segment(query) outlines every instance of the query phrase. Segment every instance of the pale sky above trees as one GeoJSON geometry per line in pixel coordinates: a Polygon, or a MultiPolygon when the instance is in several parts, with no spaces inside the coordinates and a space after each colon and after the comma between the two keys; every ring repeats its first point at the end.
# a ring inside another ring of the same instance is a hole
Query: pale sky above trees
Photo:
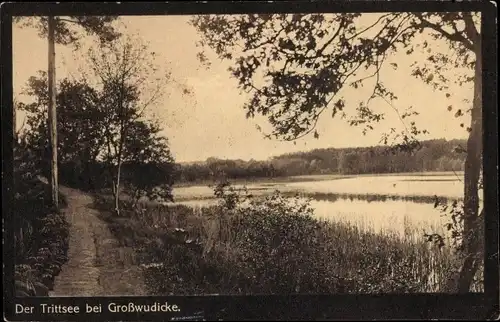
{"type": "MultiPolygon", "coordinates": [[[[346,121],[337,117],[333,119],[326,115],[320,118],[317,129],[320,135],[319,139],[314,139],[312,134],[294,143],[263,139],[262,133],[257,130],[256,125],[260,125],[264,131],[271,129],[264,118],[246,119],[242,106],[250,96],[237,89],[237,82],[227,70],[228,64],[217,59],[215,55],[209,52],[208,57],[212,63],[209,70],[198,61],[196,42],[199,38],[194,28],[188,24],[189,16],[123,16],[117,26],[122,33],[138,34],[157,56],[157,61],[168,65],[177,84],[165,88],[165,98],[155,112],[163,122],[173,155],[178,162],[204,160],[209,157],[251,159],[265,159],[273,155],[316,148],[378,145],[382,132],[393,126],[401,130],[403,126],[392,107],[382,100],[376,100],[372,102],[375,109],[386,112],[387,118],[374,130],[363,136],[361,127],[350,127],[346,121]],[[187,95],[182,91],[186,87],[191,90],[192,95],[187,95]]],[[[448,139],[468,137],[465,128],[460,128],[460,123],[469,124],[468,118],[456,119],[447,109],[451,103],[453,110],[470,108],[470,104],[462,100],[472,96],[472,85],[450,88],[451,99],[410,75],[410,66],[416,56],[409,57],[403,50],[391,58],[382,70],[382,80],[399,98],[395,106],[402,113],[410,105],[421,114],[414,119],[418,126],[430,132],[420,139],[444,138],[448,139]],[[391,68],[391,62],[399,64],[398,71],[391,68]]],[[[35,76],[38,70],[47,70],[47,41],[38,37],[36,29],[13,27],[14,89],[15,98],[22,101],[27,99],[20,94],[30,76],[35,76]]],[[[73,51],[72,47],[56,46],[56,76],[57,80],[74,75],[78,77],[78,67],[84,61],[80,58],[87,50],[73,51]]],[[[368,85],[365,89],[348,89],[345,96],[347,111],[352,97],[352,111],[360,98],[367,99],[371,94],[368,85]]],[[[439,45],[424,33],[419,40],[428,40],[434,49],[439,45]]],[[[82,48],[92,45],[94,38],[88,37],[82,48]]],[[[17,127],[21,126],[24,114],[18,113],[17,127]]],[[[377,14],[366,14],[369,20],[377,14]]]]}

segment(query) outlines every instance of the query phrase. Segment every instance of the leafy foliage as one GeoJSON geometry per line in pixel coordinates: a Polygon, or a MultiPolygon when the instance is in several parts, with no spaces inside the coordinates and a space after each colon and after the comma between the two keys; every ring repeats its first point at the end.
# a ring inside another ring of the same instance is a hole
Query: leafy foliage
{"type": "MultiPolygon", "coordinates": [[[[56,213],[51,213],[51,206],[49,202],[50,188],[38,179],[39,172],[36,167],[37,161],[36,156],[26,143],[25,137],[21,136],[19,141],[15,144],[14,181],[14,199],[13,216],[16,222],[16,229],[14,235],[15,255],[15,284],[17,296],[48,296],[48,292],[53,286],[54,277],[58,275],[62,265],[67,260],[66,253],[68,246],[69,226],[62,214],[56,213]]],[[[65,198],[60,197],[63,207],[65,198]]]]}
{"type": "Polygon", "coordinates": [[[137,121],[131,124],[129,131],[129,139],[125,142],[124,157],[123,181],[126,188],[130,193],[136,203],[142,198],[146,197],[150,200],[165,201],[173,201],[172,196],[172,189],[174,170],[173,158],[170,153],[167,139],[161,135],[161,127],[156,124],[137,121]]]}
{"type": "MultiPolygon", "coordinates": [[[[439,72],[437,79],[441,84],[454,80],[447,78],[446,68],[459,67],[472,68],[475,59],[470,53],[472,41],[463,29],[463,20],[476,18],[469,13],[386,13],[369,16],[358,13],[338,14],[260,14],[238,15],[206,15],[194,17],[191,22],[202,37],[200,45],[212,48],[220,58],[232,62],[231,72],[238,80],[241,89],[252,93],[253,97],[245,106],[247,116],[252,117],[257,113],[267,116],[274,129],[272,136],[291,140],[313,132],[320,115],[328,111],[334,116],[354,108],[350,102],[348,107],[342,94],[342,88],[351,87],[355,89],[374,80],[372,95],[366,100],[359,103],[354,117],[349,121],[351,125],[364,125],[368,129],[373,129],[373,125],[385,117],[370,108],[369,103],[375,98],[381,98],[391,105],[398,97],[383,85],[380,72],[390,56],[400,50],[406,50],[408,56],[415,51],[426,51],[428,66],[415,63],[413,74],[432,84],[431,73],[439,72]],[[419,43],[418,34],[428,31],[432,37],[447,40],[454,55],[447,56],[433,52],[427,42],[419,43]]],[[[416,129],[406,130],[398,136],[409,142],[414,141],[421,131],[416,129]]],[[[460,80],[470,79],[470,74],[462,76],[460,80]]],[[[398,69],[397,63],[392,63],[393,68],[398,69]]],[[[447,89],[442,85],[439,89],[447,89]]]]}
{"type": "MultiPolygon", "coordinates": [[[[113,27],[112,23],[118,19],[118,16],[71,16],[67,17],[55,17],[55,42],[64,45],[73,45],[78,49],[82,37],[81,33],[70,26],[78,26],[88,35],[96,35],[101,43],[114,40],[120,36],[120,33],[113,27]]],[[[25,27],[32,27],[37,29],[40,37],[47,37],[48,31],[48,17],[14,17],[13,22],[18,23],[25,27]]]]}
{"type": "MultiPolygon", "coordinates": [[[[63,78],[59,83],[59,91],[56,97],[56,101],[59,111],[57,115],[58,127],[58,141],[59,161],[63,164],[81,159],[81,163],[96,161],[100,148],[103,144],[102,129],[104,125],[102,116],[98,109],[99,101],[99,93],[84,81],[72,81],[63,78]]],[[[40,162],[47,163],[41,165],[43,169],[48,169],[48,155],[47,103],[47,78],[45,72],[39,72],[39,77],[31,76],[24,93],[36,99],[31,103],[26,104],[21,101],[16,108],[26,111],[28,129],[25,133],[27,142],[39,157],[40,162]]]]}
{"type": "MultiPolygon", "coordinates": [[[[434,207],[439,209],[443,216],[449,220],[445,224],[446,231],[450,232],[449,239],[449,243],[456,252],[462,253],[465,251],[464,242],[464,206],[463,201],[454,200],[450,202],[446,203],[436,197],[434,207]]],[[[446,244],[445,237],[435,233],[431,234],[425,234],[425,236],[429,242],[433,242],[441,248],[446,244]]],[[[481,237],[484,237],[484,229],[483,225],[477,225],[479,226],[475,233],[481,237]]],[[[478,217],[477,220],[480,224],[484,219],[484,213],[482,210],[478,217]]]]}
{"type": "MultiPolygon", "coordinates": [[[[483,272],[481,269],[484,251],[484,245],[482,242],[478,243],[478,249],[471,253],[467,248],[467,238],[473,238],[479,241],[484,241],[484,207],[479,213],[474,224],[476,228],[469,234],[465,234],[464,224],[465,216],[464,202],[456,200],[449,202],[444,202],[435,197],[434,207],[441,211],[441,216],[445,217],[447,221],[444,225],[447,233],[446,235],[435,233],[424,233],[427,242],[432,243],[440,249],[446,246],[451,246],[454,252],[464,258],[472,257],[477,262],[473,265],[477,265],[472,278],[472,285],[476,288],[479,284],[479,289],[483,289],[483,272]]],[[[455,287],[451,285],[445,286],[449,288],[455,287]]]]}

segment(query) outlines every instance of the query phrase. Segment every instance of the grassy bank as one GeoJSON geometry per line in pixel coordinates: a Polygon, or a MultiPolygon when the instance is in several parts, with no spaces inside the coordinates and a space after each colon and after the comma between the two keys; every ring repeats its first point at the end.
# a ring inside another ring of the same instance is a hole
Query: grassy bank
{"type": "MultiPolygon", "coordinates": [[[[276,194],[243,206],[228,199],[219,205],[197,209],[181,206],[166,206],[145,204],[139,209],[133,210],[125,200],[121,217],[114,216],[111,211],[113,205],[108,198],[96,197],[96,206],[102,211],[102,217],[120,242],[135,249],[144,268],[147,285],[151,294],[174,295],[203,294],[300,294],[427,292],[442,291],[450,273],[458,268],[458,263],[452,251],[447,247],[440,249],[423,239],[415,239],[411,232],[405,239],[387,232],[383,234],[368,233],[346,223],[334,223],[313,219],[311,208],[297,199],[291,200],[276,194]]],[[[408,231],[414,231],[414,227],[408,227],[408,231]]]]}
{"type": "MultiPolygon", "coordinates": [[[[50,187],[33,176],[20,176],[15,179],[14,217],[16,221],[15,244],[16,251],[15,266],[15,286],[16,296],[48,296],[48,291],[52,290],[55,277],[59,274],[62,265],[66,262],[69,237],[69,225],[62,214],[53,212],[49,204],[50,196],[50,187]]],[[[67,204],[64,195],[59,195],[60,209],[64,208],[67,204]]]]}

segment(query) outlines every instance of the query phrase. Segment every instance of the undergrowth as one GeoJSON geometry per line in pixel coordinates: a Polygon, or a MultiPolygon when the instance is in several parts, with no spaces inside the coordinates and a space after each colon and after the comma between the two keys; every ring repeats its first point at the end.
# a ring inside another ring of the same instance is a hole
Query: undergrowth
{"type": "MultiPolygon", "coordinates": [[[[69,225],[63,215],[52,210],[50,204],[50,187],[38,178],[39,173],[36,169],[33,159],[28,150],[18,147],[15,151],[14,186],[14,199],[12,213],[16,225],[15,236],[15,292],[17,297],[30,296],[48,296],[48,292],[53,289],[55,277],[59,274],[61,267],[67,260],[67,253],[69,238],[69,225]]],[[[67,202],[64,196],[59,195],[60,209],[66,207],[67,202]]]]}
{"type": "Polygon", "coordinates": [[[219,185],[215,190],[215,195],[220,201],[217,205],[195,209],[179,205],[162,205],[147,203],[133,209],[130,202],[124,201],[120,218],[112,214],[112,205],[108,198],[96,197],[96,206],[102,210],[102,218],[107,221],[111,230],[122,243],[135,248],[144,269],[146,282],[151,294],[164,295],[225,294],[314,294],[434,292],[440,291],[452,272],[458,270],[458,260],[450,247],[438,247],[423,239],[415,239],[413,235],[402,238],[388,232],[383,234],[368,232],[346,223],[319,220],[313,217],[313,211],[308,202],[298,197],[286,197],[277,192],[272,195],[259,198],[250,198],[227,185],[219,185]]]}

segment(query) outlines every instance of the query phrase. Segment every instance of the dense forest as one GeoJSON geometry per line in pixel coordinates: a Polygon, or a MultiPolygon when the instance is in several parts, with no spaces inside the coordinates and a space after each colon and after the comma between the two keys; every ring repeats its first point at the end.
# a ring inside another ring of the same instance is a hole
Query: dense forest
{"type": "Polygon", "coordinates": [[[320,174],[354,174],[441,171],[463,171],[465,155],[462,151],[466,143],[465,140],[450,140],[440,139],[423,141],[418,149],[411,151],[402,151],[391,149],[385,146],[350,148],[333,148],[315,149],[310,151],[291,153],[277,156],[265,161],[259,161],[227,160],[210,158],[203,162],[184,164],[176,164],[176,182],[191,182],[207,180],[216,177],[224,176],[229,179],[235,179],[320,174]]]}

